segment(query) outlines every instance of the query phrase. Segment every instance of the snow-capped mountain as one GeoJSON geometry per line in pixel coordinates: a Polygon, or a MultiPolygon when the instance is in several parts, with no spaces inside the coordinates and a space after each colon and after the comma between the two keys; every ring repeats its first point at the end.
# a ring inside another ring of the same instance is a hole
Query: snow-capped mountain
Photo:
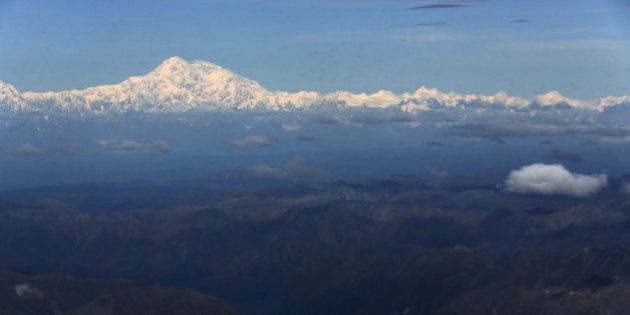
{"type": "Polygon", "coordinates": [[[23,97],[38,109],[85,110],[96,112],[124,112],[131,111],[154,112],[180,112],[254,108],[260,106],[272,109],[296,103],[304,103],[312,93],[304,92],[292,94],[288,93],[272,93],[254,81],[238,75],[219,66],[204,61],[190,62],[178,57],[171,57],[145,76],[131,77],[118,84],[93,87],[83,90],[74,90],[55,93],[24,93],[23,97]]]}
{"type": "Polygon", "coordinates": [[[463,95],[422,87],[414,92],[399,94],[382,90],[371,94],[340,91],[324,95],[313,91],[288,92],[267,90],[256,81],[246,78],[212,63],[201,61],[190,62],[178,57],[171,57],[144,76],[134,76],[118,84],[97,86],[81,90],[39,93],[31,92],[20,93],[12,85],[0,82],[0,110],[15,112],[90,112],[94,113],[121,112],[179,112],[245,110],[257,109],[264,110],[285,110],[326,106],[341,108],[365,107],[370,108],[393,108],[409,112],[427,111],[436,106],[452,107],[470,104],[493,104],[507,107],[522,108],[535,104],[542,106],[567,105],[571,107],[598,110],[629,102],[629,96],[608,97],[593,101],[584,101],[567,98],[554,91],[528,100],[501,92],[494,95],[463,95]]]}
{"type": "Polygon", "coordinates": [[[533,101],[534,102],[542,106],[551,106],[559,104],[565,104],[574,107],[589,106],[585,102],[578,100],[568,98],[555,91],[552,91],[545,94],[536,96],[533,101]]]}
{"type": "Polygon", "coordinates": [[[11,85],[0,82],[0,110],[5,111],[22,111],[27,109],[26,101],[22,97],[20,93],[11,85]]]}

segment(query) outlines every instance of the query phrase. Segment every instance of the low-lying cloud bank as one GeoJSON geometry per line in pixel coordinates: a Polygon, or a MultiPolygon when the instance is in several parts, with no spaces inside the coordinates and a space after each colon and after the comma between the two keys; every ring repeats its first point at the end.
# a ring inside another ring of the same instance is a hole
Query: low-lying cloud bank
{"type": "Polygon", "coordinates": [[[616,139],[626,139],[617,137],[630,134],[630,129],[626,127],[609,126],[593,124],[565,124],[557,121],[555,124],[525,123],[506,123],[504,120],[499,123],[492,121],[481,123],[455,125],[456,134],[461,137],[468,137],[495,140],[505,138],[520,138],[550,136],[575,135],[594,135],[607,136],[601,139],[614,139],[609,141],[611,143],[616,139]]]}
{"type": "Polygon", "coordinates": [[[511,171],[505,183],[508,191],[519,193],[534,193],[546,195],[562,195],[578,197],[586,197],[599,191],[608,185],[608,181],[606,175],[601,174],[593,175],[584,175],[570,172],[563,166],[559,164],[545,164],[537,163],[511,171]]]}
{"type": "Polygon", "coordinates": [[[251,167],[250,170],[255,176],[268,177],[282,179],[296,180],[301,179],[301,180],[308,179],[319,179],[327,177],[327,174],[319,169],[307,164],[305,160],[302,156],[295,156],[286,161],[283,167],[276,168],[265,164],[256,165],[251,167]]]}
{"type": "Polygon", "coordinates": [[[255,146],[264,147],[273,145],[275,142],[274,140],[266,136],[262,135],[255,135],[253,136],[248,136],[243,139],[238,139],[230,141],[230,144],[236,147],[242,148],[246,148],[250,146],[255,146]]]}
{"type": "Polygon", "coordinates": [[[610,145],[626,144],[630,143],[630,136],[625,136],[623,137],[602,137],[592,142],[595,144],[610,145]]]}
{"type": "Polygon", "coordinates": [[[12,153],[17,156],[26,157],[36,157],[43,156],[47,154],[44,150],[37,147],[29,143],[25,143],[20,146],[13,151],[12,153]]]}
{"type": "Polygon", "coordinates": [[[129,152],[144,152],[158,154],[165,154],[171,152],[171,147],[169,143],[163,140],[158,140],[151,143],[141,143],[131,140],[99,140],[98,143],[103,147],[108,150],[114,151],[129,152]]]}

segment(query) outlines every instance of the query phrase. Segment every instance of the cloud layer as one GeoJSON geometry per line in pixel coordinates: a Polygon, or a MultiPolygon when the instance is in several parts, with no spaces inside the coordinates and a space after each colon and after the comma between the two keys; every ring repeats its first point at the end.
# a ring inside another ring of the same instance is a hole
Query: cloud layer
{"type": "Polygon", "coordinates": [[[439,9],[443,9],[458,8],[466,6],[462,4],[441,3],[437,3],[439,4],[435,4],[423,5],[410,8],[410,10],[422,10],[439,9]]]}
{"type": "Polygon", "coordinates": [[[312,166],[308,165],[302,156],[294,156],[285,163],[283,167],[275,168],[265,164],[260,164],[250,168],[251,172],[258,176],[285,179],[316,179],[325,178],[326,174],[322,171],[312,166]]]}
{"type": "MultiPolygon", "coordinates": [[[[587,124],[565,124],[559,121],[555,124],[533,123],[521,123],[507,124],[504,122],[499,123],[493,122],[486,122],[482,123],[454,125],[457,130],[457,134],[462,137],[472,137],[485,139],[514,138],[568,135],[610,135],[614,136],[628,134],[630,131],[627,127],[621,127],[587,124]]],[[[606,143],[614,143],[615,140],[624,138],[620,138],[606,137],[608,142],[597,141],[597,143],[605,144],[606,143]]]]}
{"type": "Polygon", "coordinates": [[[559,164],[542,164],[538,163],[523,167],[517,170],[511,171],[505,183],[508,191],[519,193],[534,193],[546,195],[562,195],[578,197],[585,197],[595,193],[607,186],[608,183],[606,175],[584,175],[570,172],[563,166],[559,164]]]}
{"type": "Polygon", "coordinates": [[[250,146],[256,146],[263,147],[270,146],[274,144],[274,140],[266,136],[262,135],[254,135],[252,136],[248,136],[243,139],[238,139],[230,141],[230,144],[236,147],[242,148],[246,148],[250,146]]]}
{"type": "Polygon", "coordinates": [[[624,136],[622,137],[602,137],[594,141],[592,143],[606,145],[611,145],[626,144],[630,143],[630,136],[624,136]]]}
{"type": "Polygon", "coordinates": [[[171,147],[169,143],[163,140],[159,140],[149,143],[144,144],[131,140],[124,140],[120,141],[116,140],[101,140],[97,142],[103,147],[108,150],[114,151],[131,152],[143,152],[159,154],[165,154],[171,152],[171,147]]]}
{"type": "Polygon", "coordinates": [[[13,151],[13,154],[17,156],[28,157],[35,157],[47,155],[45,151],[31,144],[27,143],[25,143],[20,146],[13,151]]]}

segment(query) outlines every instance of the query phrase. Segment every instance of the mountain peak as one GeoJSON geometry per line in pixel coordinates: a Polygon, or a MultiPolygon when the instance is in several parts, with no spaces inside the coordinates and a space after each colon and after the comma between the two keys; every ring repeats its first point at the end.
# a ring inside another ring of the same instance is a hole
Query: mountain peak
{"type": "Polygon", "coordinates": [[[233,76],[237,75],[219,66],[209,62],[201,61],[197,61],[191,62],[180,57],[175,56],[168,58],[150,72],[149,75],[155,75],[164,78],[171,78],[181,76],[185,76],[194,79],[200,80],[207,74],[217,71],[221,71],[225,73],[224,75],[233,76]]]}
{"type": "Polygon", "coordinates": [[[17,90],[17,89],[10,84],[0,81],[0,110],[9,110],[11,111],[22,110],[26,108],[26,104],[23,99],[21,95],[17,90]]]}
{"type": "Polygon", "coordinates": [[[220,66],[216,64],[207,61],[201,60],[196,60],[190,61],[183,58],[177,56],[173,56],[163,61],[161,64],[156,67],[156,69],[165,68],[174,68],[199,67],[227,70],[220,66]]]}
{"type": "Polygon", "coordinates": [[[560,104],[566,104],[572,107],[579,107],[582,102],[572,99],[566,97],[561,94],[557,91],[551,91],[544,94],[536,96],[534,101],[540,105],[547,106],[555,105],[560,104]]]}
{"type": "Polygon", "coordinates": [[[11,84],[0,81],[0,94],[18,94],[18,93],[17,89],[13,86],[11,84]]]}
{"type": "Polygon", "coordinates": [[[168,58],[161,63],[160,66],[182,65],[186,65],[190,63],[186,60],[182,58],[177,56],[173,56],[173,57],[168,58]]]}

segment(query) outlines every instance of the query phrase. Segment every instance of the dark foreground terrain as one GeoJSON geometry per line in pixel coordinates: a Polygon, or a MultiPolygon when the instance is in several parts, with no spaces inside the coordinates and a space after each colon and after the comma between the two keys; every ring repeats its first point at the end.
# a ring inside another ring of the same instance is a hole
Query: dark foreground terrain
{"type": "Polygon", "coordinates": [[[0,308],[2,314],[147,314],[239,314],[234,309],[215,298],[194,291],[133,284],[128,282],[112,281],[83,281],[59,274],[51,274],[27,277],[16,273],[2,272],[0,276],[0,308]]]}
{"type": "Polygon", "coordinates": [[[622,191],[627,179],[612,179],[608,188],[587,198],[552,197],[504,192],[499,178],[446,178],[426,180],[403,178],[376,180],[300,182],[259,178],[236,172],[191,180],[105,184],[67,185],[1,193],[0,201],[0,314],[237,314],[312,314],[627,314],[630,310],[630,196],[622,191]]]}

